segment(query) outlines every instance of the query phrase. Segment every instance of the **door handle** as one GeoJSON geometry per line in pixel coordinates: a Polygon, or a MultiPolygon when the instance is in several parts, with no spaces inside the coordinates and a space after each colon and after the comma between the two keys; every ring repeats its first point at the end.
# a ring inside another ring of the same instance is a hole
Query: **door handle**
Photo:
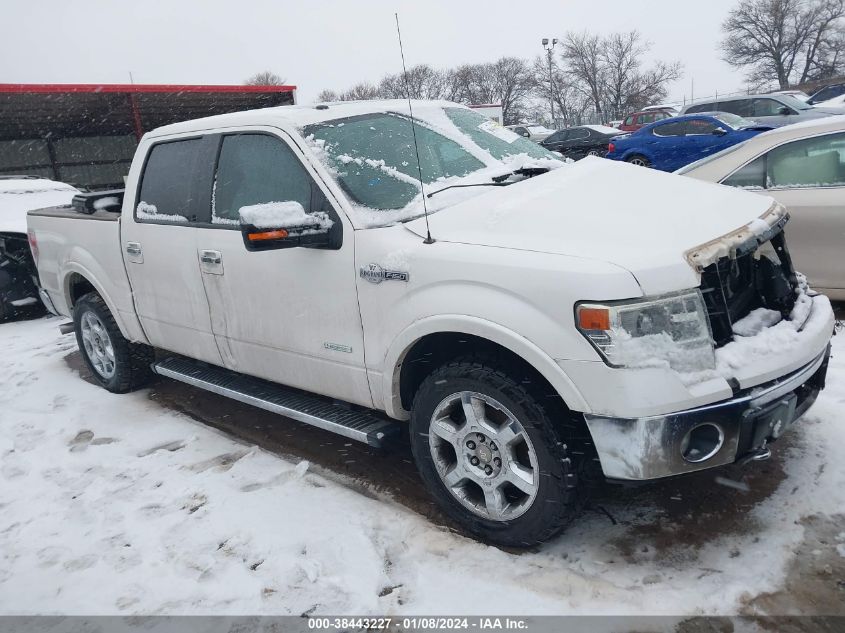
{"type": "Polygon", "coordinates": [[[127,242],[125,246],[125,252],[130,255],[141,255],[142,251],[140,243],[134,242],[127,242]]]}
{"type": "Polygon", "coordinates": [[[218,251],[214,251],[206,250],[201,252],[201,262],[205,264],[218,265],[222,263],[222,254],[218,251]]]}

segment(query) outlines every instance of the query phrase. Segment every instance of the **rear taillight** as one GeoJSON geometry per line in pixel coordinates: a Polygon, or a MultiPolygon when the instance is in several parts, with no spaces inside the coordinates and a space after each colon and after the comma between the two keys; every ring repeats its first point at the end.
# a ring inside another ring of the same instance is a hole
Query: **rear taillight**
{"type": "Polygon", "coordinates": [[[615,147],[614,143],[609,143],[608,148],[608,152],[611,153],[615,151],[615,147]]]}
{"type": "Polygon", "coordinates": [[[34,261],[37,263],[38,257],[38,248],[37,241],[34,230],[30,229],[28,232],[28,240],[32,253],[34,261]]]}

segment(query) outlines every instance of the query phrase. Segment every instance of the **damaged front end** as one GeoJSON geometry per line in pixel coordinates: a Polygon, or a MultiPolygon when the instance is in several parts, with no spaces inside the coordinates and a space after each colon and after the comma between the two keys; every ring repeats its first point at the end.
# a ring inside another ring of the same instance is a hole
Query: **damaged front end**
{"type": "Polygon", "coordinates": [[[701,275],[701,291],[709,317],[713,339],[717,348],[731,342],[734,336],[734,325],[755,310],[762,308],[778,312],[783,319],[787,319],[794,309],[800,285],[785,241],[784,228],[790,217],[782,205],[775,203],[760,219],[730,234],[687,252],[686,259],[701,275]]]}
{"type": "Polygon", "coordinates": [[[701,276],[700,291],[709,321],[715,355],[715,369],[687,375],[684,383],[689,387],[704,379],[728,384],[732,398],[671,413],[632,418],[585,414],[606,478],[631,481],[660,478],[769,456],[769,444],[781,436],[813,403],[824,386],[833,329],[833,313],[828,299],[811,291],[802,275],[794,270],[783,231],[789,217],[782,205],[774,204],[763,217],[734,232],[685,253],[687,260],[701,276]]]}

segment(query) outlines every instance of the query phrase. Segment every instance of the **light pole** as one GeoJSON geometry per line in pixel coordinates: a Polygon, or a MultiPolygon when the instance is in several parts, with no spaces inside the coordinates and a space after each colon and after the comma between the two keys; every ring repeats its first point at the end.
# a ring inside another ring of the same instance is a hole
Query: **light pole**
{"type": "Polygon", "coordinates": [[[553,127],[555,126],[554,111],[553,75],[553,51],[555,46],[558,42],[558,39],[542,38],[542,44],[547,53],[549,68],[550,90],[550,101],[551,123],[553,127]]]}

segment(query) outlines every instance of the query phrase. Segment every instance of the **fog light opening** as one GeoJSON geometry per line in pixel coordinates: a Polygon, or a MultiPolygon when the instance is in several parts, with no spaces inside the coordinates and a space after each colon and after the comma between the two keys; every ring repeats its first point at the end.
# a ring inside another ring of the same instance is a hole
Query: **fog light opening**
{"type": "Polygon", "coordinates": [[[721,428],[715,424],[709,423],[704,423],[695,427],[688,432],[681,443],[681,452],[683,457],[687,462],[694,463],[704,462],[714,456],[721,448],[724,442],[724,434],[721,428]]]}

